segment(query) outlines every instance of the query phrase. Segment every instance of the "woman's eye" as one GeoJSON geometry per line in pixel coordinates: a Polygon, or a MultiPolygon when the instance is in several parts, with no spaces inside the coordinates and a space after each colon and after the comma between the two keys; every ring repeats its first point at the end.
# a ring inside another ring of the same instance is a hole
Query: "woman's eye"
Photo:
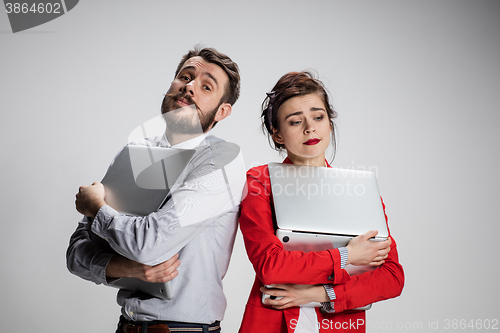
{"type": "Polygon", "coordinates": [[[314,119],[318,120],[321,120],[325,117],[323,115],[321,116],[319,116],[314,119]]]}
{"type": "Polygon", "coordinates": [[[300,121],[292,121],[291,120],[290,125],[295,126],[300,124],[302,122],[300,121]]]}

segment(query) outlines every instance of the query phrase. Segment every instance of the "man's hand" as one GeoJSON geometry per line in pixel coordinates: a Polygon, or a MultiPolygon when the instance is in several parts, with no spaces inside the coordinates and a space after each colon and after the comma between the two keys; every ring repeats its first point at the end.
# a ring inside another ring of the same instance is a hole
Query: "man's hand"
{"type": "Polygon", "coordinates": [[[280,310],[296,306],[304,305],[313,302],[325,302],[330,301],[323,286],[321,285],[308,285],[286,284],[272,284],[271,288],[261,287],[259,290],[265,294],[282,298],[278,300],[277,299],[273,300],[269,298],[265,300],[265,304],[271,306],[275,309],[280,310]]]}
{"type": "Polygon", "coordinates": [[[376,231],[369,231],[350,240],[347,246],[348,252],[348,257],[347,264],[358,265],[364,265],[379,266],[383,264],[388,255],[392,241],[390,238],[384,242],[370,241],[369,239],[376,236],[379,233],[376,231]]]}
{"type": "Polygon", "coordinates": [[[144,265],[121,256],[114,256],[109,262],[106,268],[106,277],[109,279],[128,277],[136,278],[146,282],[159,283],[170,281],[177,276],[179,272],[177,270],[180,264],[177,253],[171,258],[164,262],[154,266],[144,265]]]}
{"type": "Polygon", "coordinates": [[[105,194],[104,187],[100,182],[95,182],[90,186],[80,186],[79,191],[76,195],[75,203],[77,211],[84,215],[93,219],[99,210],[103,206],[107,204],[104,200],[105,194]]]}

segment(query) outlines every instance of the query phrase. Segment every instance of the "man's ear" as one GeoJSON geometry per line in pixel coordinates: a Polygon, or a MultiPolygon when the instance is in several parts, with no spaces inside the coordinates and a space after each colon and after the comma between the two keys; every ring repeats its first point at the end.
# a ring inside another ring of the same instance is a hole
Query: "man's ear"
{"type": "Polygon", "coordinates": [[[215,116],[214,121],[216,121],[217,122],[222,120],[229,116],[231,114],[232,108],[231,104],[227,103],[222,103],[219,107],[215,116]]]}
{"type": "Polygon", "coordinates": [[[284,144],[284,142],[283,138],[279,132],[273,128],[272,127],[273,132],[272,137],[275,142],[280,144],[284,144]]]}

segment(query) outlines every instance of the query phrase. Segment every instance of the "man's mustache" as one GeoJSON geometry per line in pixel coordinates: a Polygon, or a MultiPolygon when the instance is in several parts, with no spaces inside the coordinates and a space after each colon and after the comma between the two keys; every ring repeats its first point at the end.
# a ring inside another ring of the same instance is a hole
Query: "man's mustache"
{"type": "Polygon", "coordinates": [[[174,101],[178,101],[182,99],[186,100],[189,105],[194,105],[198,111],[200,109],[196,103],[195,103],[190,94],[187,94],[183,92],[180,92],[176,94],[167,93],[165,96],[170,98],[174,100],[174,101]]]}

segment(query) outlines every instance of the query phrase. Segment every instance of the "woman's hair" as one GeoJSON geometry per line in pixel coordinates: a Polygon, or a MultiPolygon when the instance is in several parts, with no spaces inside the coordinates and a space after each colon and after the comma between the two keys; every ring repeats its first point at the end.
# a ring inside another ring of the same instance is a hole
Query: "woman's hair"
{"type": "Polygon", "coordinates": [[[269,142],[272,148],[278,151],[284,150],[284,145],[276,142],[272,137],[273,133],[280,130],[278,114],[279,109],[284,102],[293,97],[306,95],[315,93],[319,95],[324,104],[332,130],[332,135],[333,157],[335,154],[336,145],[335,132],[335,126],[333,120],[337,115],[330,103],[330,99],[327,91],[322,82],[316,78],[313,73],[306,71],[301,72],[291,72],[282,76],[262,103],[262,111],[261,118],[263,131],[267,134],[269,142]]]}

